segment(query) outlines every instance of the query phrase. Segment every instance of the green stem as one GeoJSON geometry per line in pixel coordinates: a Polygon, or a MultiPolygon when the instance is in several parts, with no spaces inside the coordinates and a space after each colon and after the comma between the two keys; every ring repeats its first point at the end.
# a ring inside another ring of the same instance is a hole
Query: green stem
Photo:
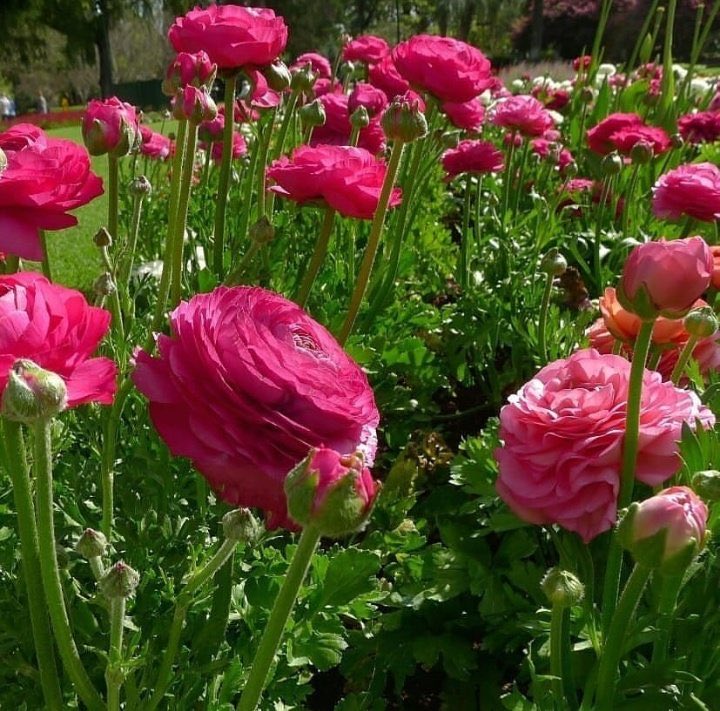
{"type": "Polygon", "coordinates": [[[271,665],[281,641],[282,635],[320,539],[320,533],[310,525],[303,530],[296,549],[280,590],[276,598],[259,646],[255,655],[249,677],[237,707],[237,711],[254,711],[259,703],[271,665]]]}
{"type": "Polygon", "coordinates": [[[561,709],[573,708],[577,706],[570,665],[569,647],[570,643],[569,630],[570,612],[569,608],[557,604],[552,606],[551,617],[550,642],[551,670],[554,692],[561,709]]]}
{"type": "Polygon", "coordinates": [[[260,153],[259,159],[260,171],[258,175],[258,205],[257,218],[259,219],[268,214],[266,198],[266,171],[270,144],[273,132],[275,111],[271,110],[264,130],[259,137],[260,141],[259,149],[260,153]]]}
{"type": "Polygon", "coordinates": [[[88,559],[89,564],[94,576],[97,582],[104,576],[105,570],[103,562],[101,556],[94,556],[88,559]]]}
{"type": "Polygon", "coordinates": [[[304,307],[306,303],[320,269],[325,259],[334,222],[335,214],[335,210],[329,206],[326,209],[324,217],[311,259],[303,278],[295,301],[299,306],[304,307]]]}
{"type": "Polygon", "coordinates": [[[596,711],[611,711],[614,707],[615,692],[617,681],[616,677],[619,663],[622,657],[624,642],[633,617],[651,572],[649,568],[636,565],[631,573],[612,619],[599,664],[596,691],[596,702],[594,707],[596,711]]]}
{"type": "Polygon", "coordinates": [[[43,275],[51,282],[53,279],[48,248],[46,230],[39,230],[39,235],[43,256],[41,267],[43,275]]]}
{"type": "Polygon", "coordinates": [[[547,274],[541,303],[538,330],[538,339],[541,362],[546,363],[548,359],[546,336],[547,323],[550,300],[552,292],[552,287],[554,279],[553,274],[547,274]]]}
{"type": "Polygon", "coordinates": [[[366,291],[370,276],[377,252],[384,222],[403,150],[405,143],[397,140],[393,145],[385,177],[371,227],[370,233],[356,284],[351,299],[346,318],[339,335],[338,339],[341,345],[345,343],[352,330],[366,291]]]}
{"type": "Polygon", "coordinates": [[[46,706],[51,711],[59,711],[64,708],[56,664],[51,631],[44,597],[40,570],[37,529],[24,441],[20,424],[2,418],[3,438],[7,456],[7,470],[11,478],[21,546],[21,555],[35,649],[40,675],[40,679],[46,706]]]}
{"type": "Polygon", "coordinates": [[[118,224],[119,220],[119,167],[118,158],[108,153],[108,230],[114,243],[119,244],[118,224]]]}
{"type": "Polygon", "coordinates": [[[126,601],[124,597],[112,597],[110,611],[110,642],[108,660],[106,671],[107,697],[107,711],[120,711],[120,692],[123,681],[122,658],[122,650],[125,608],[126,601]]]}
{"type": "Polygon", "coordinates": [[[470,229],[471,182],[470,175],[466,175],[461,240],[458,268],[459,276],[458,282],[463,290],[467,289],[469,281],[468,271],[469,267],[470,229]]]}
{"type": "MultiPolygon", "coordinates": [[[[248,232],[248,228],[251,211],[250,207],[252,199],[253,186],[260,152],[259,145],[260,137],[259,134],[254,143],[250,160],[245,176],[245,182],[243,186],[242,207],[240,221],[240,225],[236,237],[237,240],[244,240],[248,232]]],[[[231,252],[235,252],[239,245],[235,245],[231,252]]]]}
{"type": "Polygon", "coordinates": [[[235,285],[240,283],[246,270],[261,247],[261,243],[254,239],[250,244],[241,261],[225,280],[224,284],[230,286],[235,285]]]}
{"type": "Polygon", "coordinates": [[[238,544],[238,539],[226,539],[213,556],[202,568],[193,574],[178,596],[166,647],[159,671],[153,694],[145,707],[146,711],[153,711],[161,702],[172,679],[172,669],[179,647],[183,627],[187,611],[192,601],[192,595],[224,565],[232,554],[238,544]]]}
{"type": "Polygon", "coordinates": [[[41,575],[47,602],[47,607],[59,652],[66,671],[83,703],[92,711],[104,711],[105,707],[85,669],[74,641],[65,604],[57,560],[53,515],[53,493],[50,420],[40,419],[34,425],[34,462],[37,504],[36,508],[41,575]]]}
{"type": "Polygon", "coordinates": [[[273,157],[278,157],[282,154],[291,120],[294,114],[299,95],[299,91],[293,90],[286,106],[283,118],[278,136],[276,145],[273,152],[273,157]]]}
{"type": "Polygon", "coordinates": [[[122,258],[118,271],[117,284],[118,289],[122,289],[124,297],[129,300],[129,285],[130,275],[132,271],[137,244],[142,210],[142,204],[145,197],[143,193],[134,194],[130,233],[129,232],[128,241],[123,251],[122,258]]]}
{"type": "Polygon", "coordinates": [[[222,280],[223,272],[223,258],[225,238],[225,229],[226,215],[232,159],[236,75],[224,77],[225,83],[224,97],[225,113],[225,120],[223,136],[223,148],[219,176],[214,228],[213,249],[213,267],[218,278],[222,280]]]}
{"type": "MultiPolygon", "coordinates": [[[[189,123],[188,127],[185,153],[186,159],[183,166],[178,197],[178,205],[174,227],[173,250],[172,256],[171,277],[170,306],[174,308],[180,302],[182,295],[183,259],[184,240],[187,221],[188,207],[193,174],[194,163],[197,141],[198,126],[194,123],[189,123]]],[[[218,211],[221,205],[218,201],[218,211]]]]}
{"type": "Polygon", "coordinates": [[[697,335],[691,335],[681,351],[676,364],[671,374],[671,382],[675,385],[677,385],[684,374],[689,361],[692,355],[694,349],[699,339],[697,335]]]}
{"type": "Polygon", "coordinates": [[[593,260],[595,283],[597,292],[602,293],[603,289],[603,285],[601,255],[602,230],[607,202],[608,202],[611,188],[612,176],[607,176],[603,178],[598,207],[594,241],[593,260]]]}
{"type": "Polygon", "coordinates": [[[666,661],[672,624],[679,592],[682,584],[683,575],[661,576],[661,589],[656,626],[657,630],[652,653],[652,665],[659,665],[666,661]]]}

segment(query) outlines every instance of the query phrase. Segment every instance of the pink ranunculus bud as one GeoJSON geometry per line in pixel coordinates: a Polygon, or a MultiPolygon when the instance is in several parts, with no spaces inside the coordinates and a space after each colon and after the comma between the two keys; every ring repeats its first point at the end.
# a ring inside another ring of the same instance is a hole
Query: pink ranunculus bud
{"type": "Polygon", "coordinates": [[[189,84],[198,87],[211,88],[217,72],[217,65],[211,61],[206,52],[201,51],[194,53],[180,52],[167,69],[166,75],[162,85],[163,92],[168,96],[174,96],[178,90],[189,84]]]}
{"type": "Polygon", "coordinates": [[[427,133],[428,129],[427,121],[418,101],[401,96],[394,99],[383,112],[381,122],[385,134],[389,139],[409,143],[424,137],[427,133]]]}
{"type": "Polygon", "coordinates": [[[122,101],[115,96],[105,100],[93,100],[89,102],[82,123],[82,133],[85,146],[90,154],[96,156],[108,153],[117,157],[125,155],[131,151],[140,141],[140,128],[138,116],[134,107],[122,101]]]}
{"type": "Polygon", "coordinates": [[[31,360],[23,358],[16,361],[10,369],[7,384],[2,393],[2,415],[11,420],[28,424],[52,418],[67,408],[67,388],[61,376],[51,371],[43,369],[31,360]]]}
{"type": "Polygon", "coordinates": [[[191,85],[187,85],[177,92],[174,102],[173,109],[174,117],[180,120],[186,119],[191,123],[198,125],[204,121],[212,121],[217,115],[217,106],[205,88],[199,88],[191,85]]]}
{"type": "Polygon", "coordinates": [[[645,320],[653,319],[660,315],[670,318],[683,318],[690,310],[696,301],[709,286],[713,270],[713,256],[707,244],[700,236],[670,241],[649,242],[635,247],[626,261],[617,291],[618,299],[623,307],[645,320]]]}
{"type": "Polygon", "coordinates": [[[287,476],[284,483],[289,515],[298,524],[304,527],[315,526],[324,536],[340,537],[358,530],[367,519],[378,490],[378,483],[373,479],[369,469],[363,465],[362,457],[353,454],[343,455],[332,449],[321,447],[312,450],[287,476]]]}
{"type": "Polygon", "coordinates": [[[664,490],[646,500],[632,504],[619,526],[620,541],[639,565],[658,569],[663,573],[676,575],[682,573],[702,548],[705,542],[708,508],[692,489],[685,486],[675,486],[664,490]]]}

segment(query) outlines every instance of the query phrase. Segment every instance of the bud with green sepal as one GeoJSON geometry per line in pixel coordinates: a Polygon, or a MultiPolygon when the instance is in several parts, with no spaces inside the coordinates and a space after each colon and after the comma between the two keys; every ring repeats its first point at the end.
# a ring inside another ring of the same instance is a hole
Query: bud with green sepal
{"type": "Polygon", "coordinates": [[[324,125],[326,121],[326,112],[322,103],[316,99],[302,107],[298,111],[303,128],[315,128],[313,127],[324,125]]]}
{"type": "Polygon", "coordinates": [[[75,545],[75,550],[86,559],[89,560],[103,555],[108,544],[107,539],[103,533],[90,528],[87,528],[80,537],[75,545]]]}
{"type": "Polygon", "coordinates": [[[620,173],[624,165],[622,157],[616,152],[612,152],[604,157],[602,160],[601,165],[602,174],[609,177],[620,173]]]}
{"type": "Polygon", "coordinates": [[[227,540],[253,544],[258,541],[263,532],[263,528],[248,508],[238,508],[227,513],[223,516],[222,521],[223,532],[227,540]]]}
{"type": "Polygon", "coordinates": [[[687,332],[698,339],[707,338],[715,334],[718,329],[718,320],[716,315],[712,308],[708,306],[705,306],[692,310],[685,316],[683,324],[687,332]]]}
{"type": "Polygon", "coordinates": [[[640,140],[630,149],[630,157],[633,163],[641,165],[649,163],[652,159],[654,154],[653,146],[649,141],[640,140]]]}
{"type": "Polygon", "coordinates": [[[178,90],[175,96],[173,106],[173,115],[179,120],[186,119],[191,123],[197,125],[204,121],[211,121],[216,117],[218,112],[216,104],[208,92],[205,88],[200,88],[190,85],[188,85],[178,90]]]}
{"type": "Polygon", "coordinates": [[[713,502],[720,501],[720,471],[716,470],[704,470],[695,473],[692,478],[692,487],[702,499],[713,502]]]}
{"type": "Polygon", "coordinates": [[[408,143],[424,137],[429,130],[425,116],[421,110],[419,100],[415,98],[408,98],[404,96],[399,96],[392,101],[383,113],[381,121],[384,132],[389,139],[396,140],[408,143]]]}
{"type": "Polygon", "coordinates": [[[562,275],[567,269],[567,260],[555,247],[546,253],[543,258],[540,265],[540,269],[549,276],[557,277],[562,275]]]}
{"type": "Polygon", "coordinates": [[[140,577],[138,573],[124,562],[119,561],[110,568],[99,582],[99,586],[103,594],[109,599],[118,598],[127,598],[133,595],[139,583],[140,577]]]}
{"type": "Polygon", "coordinates": [[[269,87],[275,91],[281,92],[287,89],[291,84],[292,77],[287,65],[280,61],[278,61],[263,68],[262,72],[267,82],[269,87]]]}
{"type": "Polygon", "coordinates": [[[585,592],[584,584],[572,573],[557,567],[553,567],[547,571],[541,582],[541,589],[553,606],[557,605],[564,608],[579,604],[583,600],[585,592]]]}
{"type": "Polygon", "coordinates": [[[309,63],[304,66],[292,72],[290,85],[293,91],[298,92],[310,92],[318,76],[312,71],[312,67],[309,63]]]}
{"type": "Polygon", "coordinates": [[[9,372],[8,382],[2,395],[2,414],[10,420],[28,424],[53,417],[63,411],[67,406],[67,387],[61,376],[42,368],[29,359],[18,359],[13,365],[9,372]]]}
{"type": "Polygon", "coordinates": [[[354,128],[362,129],[368,126],[370,122],[370,117],[367,108],[364,106],[358,106],[352,114],[351,113],[350,120],[351,126],[354,128]]]}
{"type": "Polygon", "coordinates": [[[152,185],[145,175],[140,175],[131,180],[128,187],[128,190],[131,195],[138,196],[148,196],[152,191],[152,185]]]}

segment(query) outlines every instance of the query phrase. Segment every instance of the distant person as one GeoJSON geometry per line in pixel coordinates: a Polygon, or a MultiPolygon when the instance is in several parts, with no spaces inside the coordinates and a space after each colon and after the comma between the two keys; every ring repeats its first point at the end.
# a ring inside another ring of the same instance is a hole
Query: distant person
{"type": "Polygon", "coordinates": [[[5,121],[9,120],[10,102],[9,98],[3,92],[0,96],[0,118],[5,121]]]}
{"type": "Polygon", "coordinates": [[[8,97],[8,118],[11,120],[16,117],[16,105],[15,101],[13,97],[8,97]]]}
{"type": "Polygon", "coordinates": [[[36,104],[36,109],[37,113],[44,114],[48,114],[48,108],[47,101],[42,92],[39,92],[37,97],[36,104]]]}
{"type": "Polygon", "coordinates": [[[65,111],[69,108],[69,101],[67,97],[68,96],[63,95],[61,99],[60,105],[62,110],[65,111]]]}

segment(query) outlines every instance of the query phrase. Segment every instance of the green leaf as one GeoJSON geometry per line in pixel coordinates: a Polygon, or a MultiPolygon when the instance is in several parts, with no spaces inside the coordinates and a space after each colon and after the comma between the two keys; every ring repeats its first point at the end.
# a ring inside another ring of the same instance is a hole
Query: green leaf
{"type": "Polygon", "coordinates": [[[374,591],[378,585],[376,576],[380,567],[380,556],[375,552],[351,548],[346,548],[331,558],[325,576],[322,591],[317,607],[321,608],[328,606],[338,607],[349,603],[362,594],[374,591]]]}

